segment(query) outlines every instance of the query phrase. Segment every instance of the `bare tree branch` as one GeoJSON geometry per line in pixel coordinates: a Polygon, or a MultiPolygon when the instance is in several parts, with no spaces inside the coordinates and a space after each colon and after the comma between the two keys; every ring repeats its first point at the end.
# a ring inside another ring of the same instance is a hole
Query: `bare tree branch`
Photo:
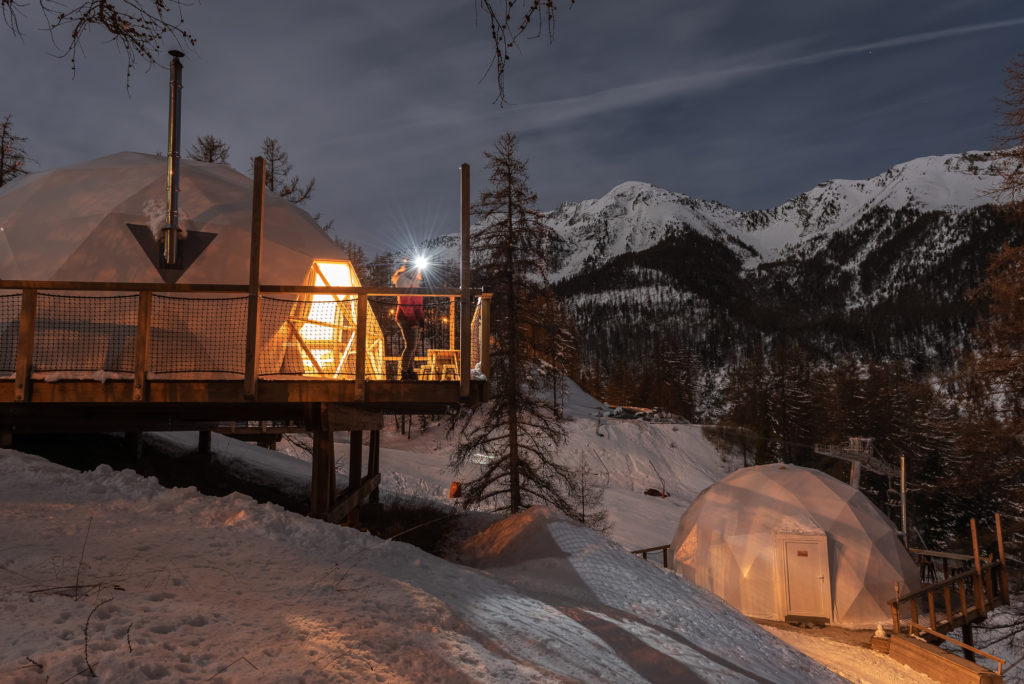
{"type": "MultiPolygon", "coordinates": [[[[488,20],[494,49],[491,62],[483,77],[494,71],[498,89],[497,95],[494,101],[502,106],[508,102],[505,96],[505,74],[507,63],[511,58],[509,50],[518,47],[520,39],[525,35],[535,38],[541,36],[546,31],[550,42],[554,40],[554,26],[557,9],[556,0],[479,0],[479,9],[483,11],[488,20]],[[536,31],[528,35],[527,30],[533,26],[536,31]]],[[[570,7],[574,5],[575,0],[569,0],[570,7]]]]}
{"type": "MultiPolygon", "coordinates": [[[[113,42],[126,55],[128,79],[138,59],[150,64],[155,63],[166,38],[172,38],[180,46],[194,47],[196,38],[184,29],[182,8],[191,4],[186,0],[85,0],[70,6],[58,0],[38,0],[38,5],[51,40],[60,52],[58,58],[70,58],[73,72],[77,65],[77,58],[89,29],[95,27],[105,32],[109,42],[113,42]]],[[[20,20],[26,16],[25,8],[29,3],[16,0],[0,0],[0,9],[4,22],[15,36],[22,37],[23,31],[20,20]]]]}

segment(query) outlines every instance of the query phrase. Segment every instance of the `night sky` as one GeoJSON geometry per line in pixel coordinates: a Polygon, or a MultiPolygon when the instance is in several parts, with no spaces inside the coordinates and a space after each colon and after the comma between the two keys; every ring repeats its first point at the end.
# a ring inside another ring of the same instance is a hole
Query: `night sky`
{"type": "MultiPolygon", "coordinates": [[[[542,211],[561,203],[599,197],[621,181],[638,180],[742,209],[772,207],[830,178],[864,178],[915,157],[993,147],[1005,69],[1024,48],[1024,5],[1018,0],[878,0],[704,0],[578,0],[573,8],[562,0],[552,44],[545,36],[525,41],[508,66],[506,107],[497,106],[494,76],[486,74],[491,52],[488,24],[471,0],[231,2],[206,0],[183,8],[186,27],[199,41],[184,57],[183,152],[198,135],[213,134],[231,145],[230,164],[245,173],[264,136],[277,137],[302,180],[316,176],[317,190],[305,208],[335,222],[337,234],[360,243],[369,255],[406,246],[409,240],[458,230],[458,165],[466,160],[473,166],[473,197],[485,183],[482,153],[507,129],[518,134],[542,211]]],[[[16,134],[25,136],[35,171],[123,151],[166,152],[168,63],[135,69],[126,90],[126,58],[94,30],[73,74],[68,60],[59,60],[33,1],[22,18],[23,40],[0,28],[3,99],[0,115],[12,114],[16,134]]]]}

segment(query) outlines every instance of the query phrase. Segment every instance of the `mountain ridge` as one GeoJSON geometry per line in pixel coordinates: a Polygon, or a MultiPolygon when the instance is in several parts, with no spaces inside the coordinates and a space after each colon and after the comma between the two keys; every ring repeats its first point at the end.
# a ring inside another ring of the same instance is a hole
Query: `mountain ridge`
{"type": "Polygon", "coordinates": [[[861,180],[834,179],[824,182],[774,208],[739,211],[713,200],[704,200],[639,181],[620,182],[601,198],[564,203],[544,215],[564,243],[563,251],[586,253],[582,261],[565,260],[551,276],[556,283],[580,268],[593,267],[621,253],[644,250],[684,226],[732,245],[738,253],[746,255],[748,268],[801,251],[806,256],[823,237],[851,228],[867,213],[878,206],[893,209],[911,206],[924,211],[957,211],[991,203],[991,195],[1000,180],[994,168],[998,155],[989,151],[974,151],[924,157],[899,164],[876,176],[861,180]],[[603,229],[614,224],[614,233],[603,229]]]}

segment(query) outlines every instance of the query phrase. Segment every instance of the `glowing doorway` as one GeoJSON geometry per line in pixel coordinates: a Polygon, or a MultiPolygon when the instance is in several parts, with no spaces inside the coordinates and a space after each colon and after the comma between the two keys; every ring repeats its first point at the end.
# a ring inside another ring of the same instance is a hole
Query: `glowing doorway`
{"type": "MultiPolygon", "coordinates": [[[[358,299],[355,295],[325,294],[306,295],[297,303],[289,323],[300,351],[304,375],[345,379],[355,379],[355,369],[358,299]]],[[[329,261],[314,261],[305,283],[317,287],[359,287],[359,281],[349,262],[329,261]]],[[[382,332],[372,312],[367,308],[366,379],[384,378],[384,344],[382,332]]]]}

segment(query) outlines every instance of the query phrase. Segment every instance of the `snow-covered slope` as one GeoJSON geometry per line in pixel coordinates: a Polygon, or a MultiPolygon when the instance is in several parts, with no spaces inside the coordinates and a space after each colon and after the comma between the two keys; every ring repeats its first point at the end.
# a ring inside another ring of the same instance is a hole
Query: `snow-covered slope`
{"type": "MultiPolygon", "coordinates": [[[[558,454],[561,461],[572,467],[586,466],[602,489],[611,527],[607,536],[627,549],[640,549],[669,543],[685,508],[702,490],[729,472],[730,462],[704,435],[701,426],[682,423],[659,423],[598,417],[602,404],[570,381],[564,401],[568,439],[558,454]],[[644,495],[646,489],[666,490],[667,498],[644,495]]],[[[447,436],[444,423],[429,423],[422,433],[416,425],[410,437],[389,428],[382,433],[381,465],[382,473],[381,489],[385,497],[412,496],[446,502],[452,480],[473,476],[473,470],[457,475],[447,468],[457,435],[447,436]]],[[[214,434],[213,443],[214,459],[237,477],[264,485],[272,485],[301,498],[308,492],[310,472],[309,454],[287,442],[280,444],[281,453],[214,434]]],[[[183,452],[195,449],[195,433],[163,433],[146,437],[178,445],[183,452]]],[[[347,458],[337,458],[339,487],[347,481],[347,458]]],[[[341,441],[336,453],[347,453],[347,443],[341,441]]],[[[347,433],[336,433],[337,440],[347,440],[347,433]]]]}
{"type": "Polygon", "coordinates": [[[0,680],[14,682],[66,681],[95,675],[102,682],[181,681],[260,682],[537,682],[560,681],[600,682],[685,681],[745,682],[840,681],[838,677],[754,625],[717,598],[632,555],[597,534],[541,510],[532,510],[479,535],[466,555],[479,570],[438,559],[410,546],[307,518],[237,495],[211,499],[190,488],[168,490],[129,471],[115,472],[104,466],[83,474],[28,455],[2,449],[0,453],[0,517],[4,530],[0,559],[0,680]]]}

